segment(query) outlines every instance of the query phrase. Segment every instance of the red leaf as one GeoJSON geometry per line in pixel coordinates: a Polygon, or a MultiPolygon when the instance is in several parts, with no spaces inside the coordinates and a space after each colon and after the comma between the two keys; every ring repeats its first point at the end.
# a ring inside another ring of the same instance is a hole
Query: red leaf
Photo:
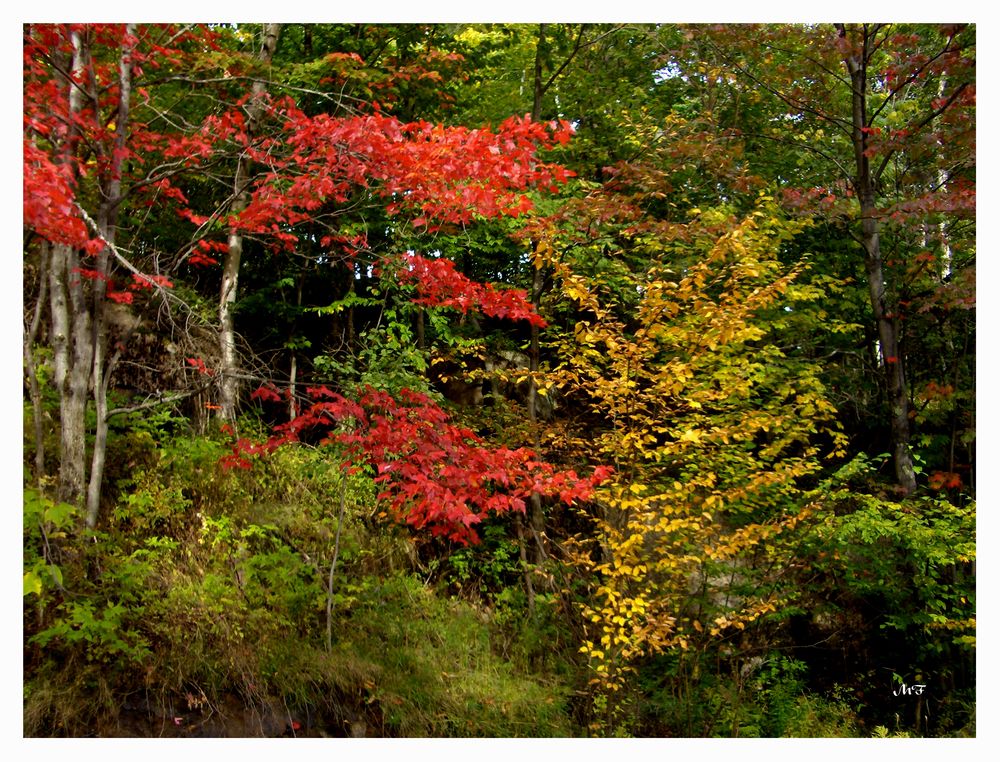
{"type": "Polygon", "coordinates": [[[196,369],[200,373],[204,375],[212,375],[212,371],[206,365],[204,361],[200,358],[186,358],[187,364],[196,369]]]}
{"type": "Polygon", "coordinates": [[[268,402],[281,402],[282,399],[279,393],[273,388],[266,386],[262,386],[251,393],[250,398],[253,399],[259,399],[268,402]]]}
{"type": "Polygon", "coordinates": [[[130,292],[112,291],[108,291],[106,295],[108,299],[120,304],[132,304],[134,300],[134,294],[130,292]]]}

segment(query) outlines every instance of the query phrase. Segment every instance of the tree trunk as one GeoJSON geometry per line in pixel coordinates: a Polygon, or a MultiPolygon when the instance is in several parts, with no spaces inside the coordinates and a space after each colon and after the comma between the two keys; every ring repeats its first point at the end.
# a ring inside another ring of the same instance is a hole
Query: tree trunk
{"type": "MultiPolygon", "coordinates": [[[[538,421],[538,395],[536,378],[540,365],[540,353],[539,330],[537,325],[532,324],[530,328],[529,357],[529,365],[530,379],[527,400],[527,414],[532,430],[534,448],[540,455],[541,441],[537,425],[538,421]]],[[[545,518],[540,493],[532,492],[530,499],[530,512],[527,523],[534,540],[532,556],[533,564],[541,563],[548,556],[544,544],[545,518]]],[[[532,121],[537,122],[541,120],[542,101],[547,85],[543,80],[543,54],[545,46],[546,23],[539,24],[534,67],[532,121]]],[[[543,290],[544,280],[541,267],[535,266],[532,279],[531,300],[534,310],[538,313],[543,290]]]]}
{"type": "Polygon", "coordinates": [[[83,501],[85,483],[85,450],[86,434],[85,417],[92,363],[91,328],[90,314],[83,296],[78,253],[68,245],[58,243],[52,247],[50,275],[50,309],[52,324],[54,379],[60,400],[60,454],[59,477],[57,494],[60,501],[78,505],[83,501]]]}
{"type": "MultiPolygon", "coordinates": [[[[227,251],[224,258],[219,302],[220,382],[219,417],[233,423],[236,417],[239,388],[237,373],[239,364],[237,355],[233,311],[238,291],[238,279],[243,251],[243,235],[235,224],[229,232],[227,251]]],[[[250,174],[250,159],[244,154],[239,157],[234,178],[233,199],[230,205],[230,214],[237,218],[246,208],[249,201],[248,183],[250,174]]],[[[252,96],[249,105],[248,138],[253,138],[262,111],[260,100],[266,91],[266,84],[261,80],[256,80],[252,87],[252,96]]],[[[265,24],[263,31],[263,41],[257,56],[266,66],[272,60],[280,31],[281,24],[265,24]]]]}
{"type": "MultiPolygon", "coordinates": [[[[868,88],[867,66],[871,53],[872,36],[864,26],[862,50],[858,53],[845,55],[845,63],[852,82],[852,133],[855,161],[854,187],[858,199],[861,219],[861,242],[864,252],[869,296],[877,328],[880,353],[885,375],[890,415],[890,436],[896,478],[900,491],[906,496],[917,488],[910,445],[909,401],[906,382],[904,357],[900,347],[897,308],[888,304],[881,253],[876,200],[876,180],[867,155],[869,127],[866,96],[868,88]]],[[[844,39],[847,35],[844,25],[838,25],[840,36],[844,39]]]]}
{"type": "Polygon", "coordinates": [[[23,346],[25,369],[32,408],[35,445],[35,472],[36,484],[41,487],[46,476],[42,396],[34,359],[34,343],[37,337],[48,293],[49,243],[43,240],[39,260],[39,291],[32,318],[24,334],[23,346]]]}
{"type": "Polygon", "coordinates": [[[114,360],[107,360],[106,283],[104,278],[108,275],[110,250],[115,245],[118,212],[123,196],[121,179],[123,159],[128,132],[132,86],[131,42],[135,33],[135,24],[126,24],[126,39],[119,60],[119,94],[115,128],[116,132],[115,150],[109,161],[108,172],[101,182],[102,199],[97,218],[98,231],[106,245],[98,255],[96,268],[100,276],[94,281],[93,296],[93,387],[96,421],[86,508],[86,524],[92,530],[97,524],[106,458],[108,430],[108,407],[107,394],[114,360]]]}
{"type": "MultiPolygon", "coordinates": [[[[53,350],[54,382],[60,398],[60,431],[58,500],[79,506],[84,498],[86,429],[85,420],[88,386],[92,363],[90,315],[84,297],[78,252],[66,244],[54,244],[51,248],[49,276],[51,335],[53,350]]],[[[74,77],[79,77],[87,66],[87,45],[78,32],[72,32],[73,53],[70,65],[74,77]]],[[[84,93],[72,82],[66,81],[67,93],[71,115],[78,114],[82,109],[84,93]]],[[[72,130],[63,147],[63,159],[71,165],[77,136],[72,130]]]]}
{"type": "Polygon", "coordinates": [[[296,311],[289,337],[290,359],[288,394],[288,404],[289,420],[294,420],[297,416],[297,400],[296,393],[298,370],[296,340],[297,317],[301,310],[302,306],[303,290],[307,273],[304,271],[299,273],[296,279],[296,311]]]}
{"type": "MultiPolygon", "coordinates": [[[[527,401],[528,418],[532,428],[533,448],[540,454],[541,440],[538,428],[538,395],[535,374],[539,371],[540,359],[539,327],[533,323],[530,330],[529,359],[529,369],[531,376],[527,401]]],[[[528,524],[535,542],[533,546],[532,561],[537,564],[542,562],[547,554],[544,544],[545,518],[540,494],[533,491],[530,497],[530,512],[528,524]]],[[[539,312],[543,282],[541,269],[536,267],[534,271],[531,297],[531,301],[535,311],[539,312]]]]}

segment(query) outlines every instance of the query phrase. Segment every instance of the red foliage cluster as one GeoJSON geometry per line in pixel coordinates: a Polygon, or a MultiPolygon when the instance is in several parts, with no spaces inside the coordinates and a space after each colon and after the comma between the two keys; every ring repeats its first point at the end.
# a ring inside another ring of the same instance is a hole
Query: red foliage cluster
{"type": "Polygon", "coordinates": [[[910,217],[922,218],[929,214],[952,214],[974,219],[976,210],[976,188],[966,180],[955,180],[946,187],[890,205],[883,213],[894,221],[903,221],[910,217]]]}
{"type": "MultiPolygon", "coordinates": [[[[283,119],[285,133],[247,151],[271,169],[260,178],[247,209],[231,223],[248,232],[270,234],[290,245],[296,240],[287,228],[310,218],[328,203],[343,204],[359,191],[372,192],[386,199],[389,214],[411,213],[414,227],[469,223],[475,217],[517,216],[532,207],[522,191],[532,187],[554,188],[572,174],[561,166],[537,160],[537,150],[568,139],[571,128],[566,123],[538,124],[526,117],[508,119],[495,131],[443,126],[421,121],[409,123],[379,113],[342,118],[324,114],[308,117],[286,98],[272,104],[272,115],[283,119]]],[[[232,139],[242,146],[247,142],[238,117],[221,117],[201,131],[201,140],[232,139]]]]}
{"type": "Polygon", "coordinates": [[[960,474],[953,472],[934,471],[928,479],[928,486],[933,490],[938,491],[944,489],[956,489],[961,487],[963,483],[960,474]]]}
{"type": "MultiPolygon", "coordinates": [[[[255,175],[247,207],[226,221],[236,231],[268,238],[279,248],[292,249],[298,241],[296,226],[364,194],[380,201],[391,215],[409,216],[411,225],[433,231],[444,224],[465,224],[478,217],[518,216],[532,207],[525,191],[534,188],[553,189],[573,173],[538,157],[539,150],[568,142],[573,128],[566,122],[534,123],[529,117],[511,117],[494,130],[444,126],[424,121],[403,122],[371,104],[372,112],[345,117],[305,114],[289,97],[249,96],[227,111],[209,116],[194,133],[158,133],[141,122],[133,110],[125,148],[112,118],[121,95],[117,68],[124,53],[132,67],[138,97],[148,98],[141,86],[142,71],[184,66],[181,44],[195,34],[211,47],[214,41],[208,29],[185,32],[167,27],[137,38],[127,34],[125,24],[33,26],[24,46],[24,213],[26,225],[48,240],[96,254],[104,245],[89,229],[76,202],[76,186],[82,178],[130,180],[121,176],[125,165],[133,175],[129,192],[134,203],[174,203],[180,216],[201,227],[210,219],[195,209],[167,174],[140,175],[158,161],[192,170],[218,159],[220,152],[238,151],[266,170],[255,175]],[[96,94],[96,100],[84,97],[78,110],[70,108],[70,83],[49,64],[72,57],[75,32],[89,36],[93,59],[76,75],[78,91],[96,94]],[[262,98],[263,122],[252,135],[246,107],[252,97],[262,98]],[[172,42],[169,49],[154,42],[160,31],[172,42]]],[[[407,271],[420,284],[422,300],[465,309],[474,303],[487,314],[543,324],[521,293],[473,283],[442,264],[412,263],[407,271]],[[440,277],[436,284],[423,275],[440,277]]],[[[201,240],[188,255],[189,265],[215,265],[226,250],[226,241],[201,240]]],[[[351,253],[367,246],[363,238],[327,235],[323,242],[351,253]]],[[[108,289],[108,298],[123,303],[133,302],[134,286],[108,289]]],[[[438,70],[417,66],[406,76],[433,80],[438,70]]],[[[427,62],[446,67],[458,64],[460,56],[427,62]]],[[[339,62],[354,68],[364,63],[349,55],[339,62]]]]}
{"type": "Polygon", "coordinates": [[[35,140],[26,134],[24,141],[23,204],[24,223],[45,239],[58,244],[63,244],[81,248],[86,245],[88,238],[86,226],[74,205],[71,171],[67,164],[57,165],[48,152],[39,149],[35,140]]]}
{"type": "Polygon", "coordinates": [[[527,293],[520,289],[497,289],[491,284],[483,284],[471,280],[457,271],[453,262],[443,258],[427,258],[414,253],[407,253],[397,275],[399,282],[415,284],[418,295],[414,303],[430,306],[450,307],[466,312],[475,306],[488,316],[514,320],[525,320],[542,328],[547,324],[527,298],[527,293]]]}
{"type": "Polygon", "coordinates": [[[209,376],[213,375],[213,371],[209,369],[203,359],[194,357],[186,359],[187,364],[203,375],[207,375],[209,376]]]}
{"type": "MultiPolygon", "coordinates": [[[[209,29],[160,27],[165,39],[171,39],[171,48],[128,34],[126,24],[32,24],[24,36],[23,141],[23,199],[24,225],[51,243],[67,245],[91,255],[101,252],[107,244],[88,225],[76,198],[79,181],[91,178],[104,185],[123,180],[125,162],[137,174],[170,139],[134,119],[128,125],[128,145],[119,145],[119,131],[115,119],[122,96],[119,67],[122,60],[128,61],[134,82],[141,80],[144,69],[157,70],[183,66],[180,48],[197,37],[199,48],[214,46],[214,35],[209,29]],[[65,71],[65,63],[73,58],[75,34],[88,41],[89,55],[78,71],[65,71]],[[70,92],[81,94],[76,108],[71,103],[70,92]]],[[[158,276],[136,276],[125,288],[116,289],[105,273],[99,278],[109,284],[107,298],[120,303],[131,303],[137,291],[171,284],[158,276]]],[[[185,204],[183,194],[164,179],[149,179],[144,192],[185,204]]],[[[141,86],[135,92],[141,97],[145,96],[141,86]]],[[[84,268],[79,273],[92,278],[84,268]]]]}
{"type": "MultiPolygon", "coordinates": [[[[195,134],[175,136],[161,146],[162,156],[191,168],[216,159],[220,151],[237,150],[268,170],[256,177],[246,209],[226,221],[236,230],[270,238],[279,248],[292,249],[297,241],[294,226],[315,218],[318,211],[346,203],[365,193],[381,198],[389,215],[410,215],[412,225],[433,231],[445,224],[468,224],[474,217],[487,218],[521,215],[533,206],[523,192],[532,188],[554,189],[573,175],[568,169],[539,159],[538,150],[569,142],[573,127],[564,121],[539,124],[526,117],[511,117],[495,130],[438,125],[423,121],[407,123],[379,112],[342,117],[325,114],[306,116],[291,99],[260,96],[271,134],[251,141],[243,102],[222,114],[209,116],[195,134]]],[[[199,224],[207,218],[183,207],[180,214],[199,224]]],[[[183,197],[161,188],[160,193],[183,203],[183,197]]]]}
{"type": "Polygon", "coordinates": [[[107,284],[106,298],[120,304],[132,304],[136,293],[147,291],[157,288],[172,288],[173,284],[167,277],[159,275],[148,275],[133,273],[130,282],[121,289],[111,277],[92,268],[75,268],[73,272],[88,280],[101,281],[107,284]]]}
{"type": "MultiPolygon", "coordinates": [[[[600,467],[588,478],[581,478],[572,470],[556,471],[552,465],[540,461],[532,450],[524,448],[489,447],[472,430],[453,424],[445,411],[426,395],[404,389],[397,399],[385,392],[365,387],[356,402],[324,387],[309,389],[314,403],[297,418],[276,428],[276,434],[263,444],[238,439],[223,466],[250,468],[250,457],[265,454],[286,443],[298,440],[305,431],[324,431],[324,442],[342,445],[345,465],[354,470],[365,465],[374,469],[382,489],[378,498],[387,502],[389,511],[397,520],[463,544],[479,540],[473,527],[488,513],[524,512],[526,499],[534,492],[559,499],[568,504],[577,499],[587,499],[595,486],[608,478],[611,469],[600,467]]],[[[266,390],[258,396],[271,400],[274,391],[266,390]]]]}

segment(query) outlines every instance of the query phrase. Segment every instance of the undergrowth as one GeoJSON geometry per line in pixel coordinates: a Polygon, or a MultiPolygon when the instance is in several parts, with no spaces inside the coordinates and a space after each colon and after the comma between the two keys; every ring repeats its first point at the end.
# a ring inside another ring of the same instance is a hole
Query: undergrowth
{"type": "Polygon", "coordinates": [[[375,488],[363,472],[344,480],[322,448],[285,448],[247,473],[222,473],[217,462],[226,449],[223,442],[177,436],[160,442],[122,438],[139,467],[122,480],[101,532],[86,532],[74,511],[25,491],[26,572],[31,572],[32,591],[25,596],[26,666],[24,732],[27,736],[120,735],[125,716],[137,709],[175,734],[207,732],[209,718],[230,712],[234,699],[266,720],[275,705],[288,721],[261,721],[262,734],[278,734],[291,728],[330,735],[371,734],[397,736],[537,736],[570,734],[564,685],[522,669],[493,650],[489,609],[428,585],[413,565],[413,541],[404,530],[371,522],[375,488]],[[326,609],[330,604],[331,650],[325,648],[326,609]],[[344,489],[346,512],[338,534],[338,506],[344,489]],[[339,558],[331,587],[329,574],[335,548],[339,558]]]}

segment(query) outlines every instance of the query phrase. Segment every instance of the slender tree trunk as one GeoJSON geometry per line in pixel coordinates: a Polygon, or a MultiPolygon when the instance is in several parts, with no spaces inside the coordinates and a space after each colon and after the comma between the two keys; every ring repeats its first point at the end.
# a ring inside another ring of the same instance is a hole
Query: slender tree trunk
{"type": "MultiPolygon", "coordinates": [[[[942,219],[937,226],[943,248],[940,275],[942,282],[948,280],[951,275],[953,253],[948,234],[946,222],[942,219]]],[[[940,191],[945,191],[948,178],[946,170],[942,166],[937,173],[936,184],[940,191]]],[[[946,91],[947,78],[943,73],[939,81],[938,98],[943,101],[946,91]]],[[[936,142],[941,147],[940,138],[936,142]]]]}
{"type": "Polygon", "coordinates": [[[25,369],[33,413],[33,426],[35,442],[35,471],[36,483],[40,488],[46,476],[42,398],[34,360],[34,343],[37,337],[46,301],[48,297],[48,276],[50,253],[50,247],[47,241],[43,241],[40,248],[39,267],[39,291],[32,318],[25,333],[23,344],[25,369]]]}
{"type": "Polygon", "coordinates": [[[524,528],[525,521],[523,516],[517,514],[515,521],[518,541],[519,557],[522,569],[526,596],[527,608],[530,617],[534,618],[535,610],[535,593],[532,578],[532,570],[527,558],[524,528]]]}
{"type": "Polygon", "coordinates": [[[344,517],[346,503],[347,477],[346,471],[342,469],[341,474],[342,481],[338,517],[333,556],[328,577],[326,604],[326,649],[329,653],[332,649],[332,622],[333,600],[333,588],[334,578],[339,552],[339,546],[344,517]]]}
{"type": "MultiPolygon", "coordinates": [[[[288,408],[289,420],[294,420],[297,416],[297,404],[296,393],[298,369],[295,337],[297,320],[294,318],[289,336],[289,350],[290,358],[289,363],[288,408]]],[[[296,316],[301,308],[303,291],[306,273],[302,272],[296,277],[296,316]]]]}
{"type": "MultiPolygon", "coordinates": [[[[909,444],[910,437],[909,404],[903,355],[900,345],[900,334],[896,307],[889,303],[883,270],[876,202],[876,181],[867,154],[869,129],[866,97],[868,86],[867,64],[871,54],[871,37],[864,27],[862,51],[845,56],[845,63],[852,82],[852,119],[855,166],[854,188],[859,202],[861,221],[861,243],[864,251],[869,297],[876,323],[881,357],[884,369],[890,412],[890,434],[896,479],[901,491],[908,495],[917,488],[912,455],[909,444]]],[[[846,37],[846,27],[838,25],[840,37],[846,37]]]]}
{"type": "Polygon", "coordinates": [[[305,60],[310,61],[313,57],[313,44],[312,25],[306,22],[303,26],[303,51],[305,60]]]}
{"type": "MultiPolygon", "coordinates": [[[[220,397],[219,416],[228,421],[234,421],[236,417],[236,405],[238,392],[236,343],[233,314],[233,310],[237,294],[238,277],[242,255],[243,238],[240,234],[233,232],[229,234],[228,247],[224,260],[219,304],[220,378],[220,397]]],[[[234,201],[232,212],[237,215],[245,205],[234,201]]],[[[236,176],[237,183],[242,182],[242,173],[238,170],[236,176]]]]}
{"type": "MultiPolygon", "coordinates": [[[[539,453],[541,447],[540,434],[538,430],[538,395],[536,378],[540,365],[540,353],[539,330],[537,325],[532,324],[530,328],[529,355],[529,367],[530,377],[527,401],[527,414],[532,431],[534,449],[539,453]]],[[[527,523],[534,539],[532,557],[533,563],[541,563],[547,555],[544,546],[545,519],[540,493],[532,492],[530,499],[530,512],[527,523]]],[[[543,78],[543,62],[542,58],[545,44],[546,23],[539,24],[534,67],[532,122],[541,120],[542,100],[545,89],[543,78]]],[[[544,279],[541,268],[535,266],[532,279],[531,302],[536,312],[539,311],[544,279]]]]}
{"type": "Polygon", "coordinates": [[[83,432],[77,430],[76,417],[71,410],[69,385],[70,351],[71,338],[68,299],[68,287],[66,281],[68,246],[61,244],[51,246],[51,258],[49,272],[50,319],[51,323],[50,338],[53,355],[53,383],[59,395],[60,407],[59,471],[57,494],[61,500],[71,501],[82,493],[82,456],[77,463],[72,447],[76,434],[82,438],[83,432]]]}
{"type": "MultiPolygon", "coordinates": [[[[106,284],[104,277],[95,278],[93,293],[93,387],[96,421],[86,508],[86,525],[92,529],[97,524],[106,458],[108,431],[108,405],[107,394],[114,362],[107,359],[106,284]]],[[[126,35],[119,61],[119,90],[115,149],[109,160],[108,176],[101,182],[102,199],[98,213],[97,228],[106,245],[98,255],[96,268],[100,276],[108,275],[110,248],[115,245],[119,207],[122,201],[122,166],[129,125],[133,70],[131,61],[132,43],[135,33],[135,24],[126,24],[126,35]]]]}
{"type": "MultiPolygon", "coordinates": [[[[527,404],[527,411],[533,434],[533,448],[540,453],[541,441],[538,425],[538,394],[535,376],[540,366],[540,351],[539,328],[532,323],[529,348],[529,370],[531,374],[527,404]]],[[[544,544],[545,518],[540,493],[532,492],[530,499],[529,527],[534,541],[533,563],[541,563],[547,555],[544,544]]],[[[531,301],[535,311],[539,312],[543,282],[541,269],[536,267],[534,271],[531,297],[531,301]]]]}
{"type": "Polygon", "coordinates": [[[62,373],[57,383],[60,394],[60,419],[61,425],[60,448],[59,499],[72,504],[80,504],[84,495],[86,479],[85,457],[86,453],[86,412],[93,357],[90,313],[83,293],[78,252],[66,245],[57,244],[53,249],[53,265],[50,281],[51,298],[50,303],[53,315],[55,350],[62,355],[62,373]]]}
{"type": "MultiPolygon", "coordinates": [[[[539,563],[544,554],[541,544],[544,533],[544,513],[540,494],[533,490],[529,499],[529,511],[527,517],[517,519],[517,537],[529,615],[533,617],[535,612],[535,593],[532,578],[532,566],[539,563]],[[525,523],[529,527],[534,540],[530,560],[526,545],[531,539],[525,537],[525,523]]],[[[532,443],[536,452],[540,452],[540,437],[537,428],[537,386],[535,375],[539,370],[540,359],[538,326],[531,325],[530,332],[528,369],[530,374],[526,405],[526,412],[532,434],[532,443]]],[[[546,24],[540,23],[538,29],[533,73],[532,120],[539,121],[544,90],[542,79],[543,73],[542,51],[544,47],[546,24]]],[[[536,267],[533,274],[531,301],[537,312],[541,291],[541,270],[536,267]]]]}
{"type": "MultiPolygon", "coordinates": [[[[86,433],[85,418],[88,387],[92,368],[91,323],[80,272],[79,253],[67,244],[54,244],[51,248],[49,276],[51,335],[53,350],[54,381],[60,397],[60,433],[58,499],[77,506],[83,501],[85,487],[85,451],[86,433]]],[[[87,65],[87,47],[79,32],[72,32],[73,51],[70,68],[75,80],[81,79],[87,65]]],[[[77,115],[82,109],[84,93],[75,83],[66,82],[71,115],[77,115]]],[[[71,130],[63,150],[63,159],[71,165],[76,141],[75,130],[71,130]]]]}
{"type": "Polygon", "coordinates": [[[296,393],[297,377],[297,353],[295,349],[290,349],[290,365],[288,391],[288,410],[289,420],[294,420],[297,415],[296,393]]]}
{"type": "MultiPolygon", "coordinates": [[[[237,354],[233,312],[238,292],[238,280],[243,251],[243,235],[235,224],[229,234],[227,251],[224,258],[219,302],[220,382],[220,399],[219,416],[230,422],[235,422],[239,389],[237,374],[239,364],[237,354]]],[[[237,218],[247,207],[249,200],[248,183],[251,169],[249,157],[243,154],[237,162],[230,213],[237,218]]],[[[266,83],[257,79],[252,86],[252,96],[249,106],[248,137],[252,139],[257,128],[262,109],[260,100],[266,91],[266,83]]],[[[272,60],[280,31],[281,24],[265,24],[263,31],[263,39],[258,55],[259,60],[266,65],[272,60]]]]}
{"type": "MultiPolygon", "coordinates": [[[[543,98],[548,90],[582,48],[585,25],[581,25],[573,48],[568,55],[549,77],[545,80],[544,61],[547,45],[546,34],[548,24],[539,23],[533,69],[532,106],[531,117],[534,122],[541,121],[543,98]]],[[[541,442],[538,426],[538,390],[536,376],[540,368],[540,343],[538,326],[531,324],[529,347],[529,366],[530,378],[527,402],[527,414],[533,433],[533,445],[536,452],[540,452],[541,442]]],[[[535,564],[542,563],[548,556],[545,540],[545,517],[540,494],[534,491],[530,497],[530,511],[527,524],[533,539],[531,558],[535,564]]],[[[540,310],[541,299],[544,291],[545,274],[541,266],[535,266],[532,278],[531,302],[536,312],[540,310]]]]}

